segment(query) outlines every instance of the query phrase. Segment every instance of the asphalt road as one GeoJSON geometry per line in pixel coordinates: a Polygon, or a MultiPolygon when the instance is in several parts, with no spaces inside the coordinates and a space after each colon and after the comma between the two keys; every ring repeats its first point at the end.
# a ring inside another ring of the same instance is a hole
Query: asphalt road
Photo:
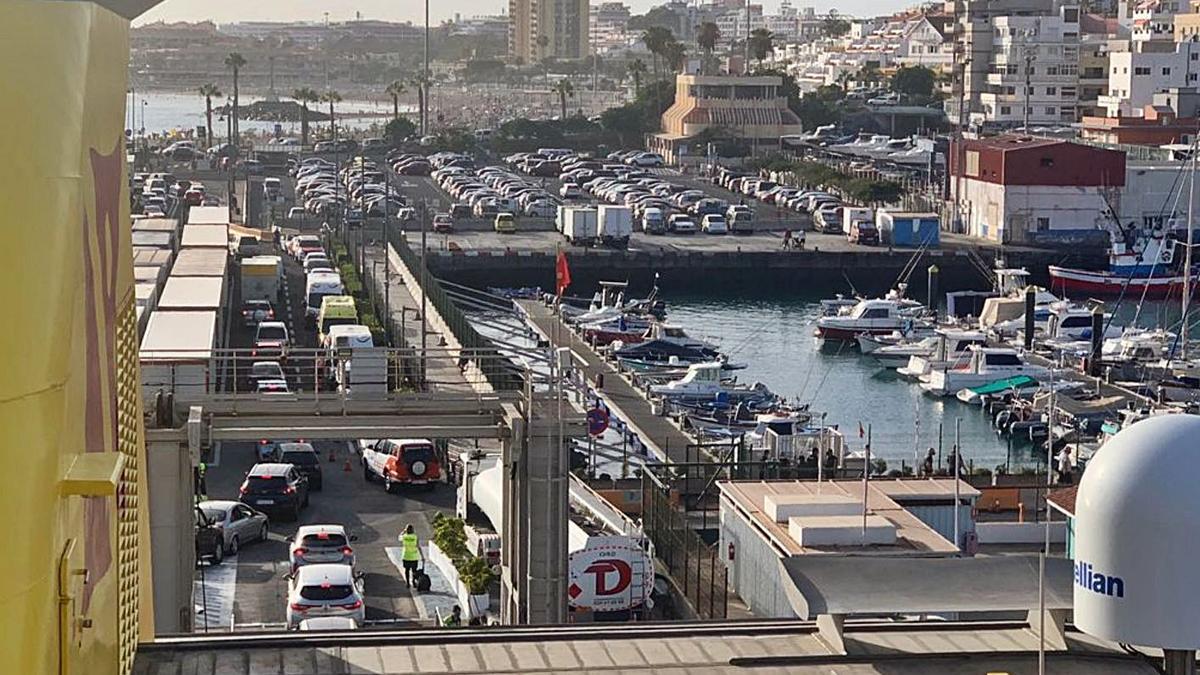
{"type": "MultiPolygon", "coordinates": [[[[355,537],[356,569],[364,573],[367,621],[379,625],[419,621],[416,604],[400,573],[388,557],[385,548],[398,546],[397,535],[411,522],[423,543],[432,535],[430,521],[435,512],[454,512],[455,488],[441,483],[432,490],[422,489],[393,495],[386,493],[378,482],[366,483],[351,441],[318,441],[313,444],[323,459],[324,490],[310,493],[310,506],[302,511],[299,522],[287,522],[280,518],[271,518],[269,541],[245,545],[235,559],[228,557],[222,566],[236,565],[236,576],[232,585],[233,625],[238,630],[277,629],[286,621],[288,538],[303,524],[341,524],[355,537]],[[335,456],[335,462],[325,461],[331,451],[335,456]],[[349,458],[350,471],[343,470],[349,458]]],[[[208,465],[207,484],[209,499],[237,499],[239,485],[255,462],[255,445],[248,442],[220,443],[208,465]]],[[[212,566],[205,565],[206,576],[214,576],[212,566]]]]}

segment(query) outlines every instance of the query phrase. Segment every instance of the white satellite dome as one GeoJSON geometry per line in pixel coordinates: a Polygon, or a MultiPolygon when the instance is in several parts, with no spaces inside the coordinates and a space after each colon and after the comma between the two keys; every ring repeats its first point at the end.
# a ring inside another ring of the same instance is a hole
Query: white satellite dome
{"type": "Polygon", "coordinates": [[[1182,414],[1151,417],[1123,430],[1101,448],[1088,465],[1077,494],[1075,518],[1074,621],[1081,630],[1098,637],[1131,644],[1182,650],[1200,649],[1200,585],[1197,581],[1197,563],[1200,559],[1200,417],[1182,414]]]}

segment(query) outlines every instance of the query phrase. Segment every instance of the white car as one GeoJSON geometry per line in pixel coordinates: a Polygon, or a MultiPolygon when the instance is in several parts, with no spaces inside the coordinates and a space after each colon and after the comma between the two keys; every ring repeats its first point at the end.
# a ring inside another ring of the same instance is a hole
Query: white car
{"type": "Polygon", "coordinates": [[[299,625],[299,630],[303,632],[312,631],[338,631],[357,630],[359,626],[357,621],[350,617],[329,616],[302,620],[299,625]]]}
{"type": "Polygon", "coordinates": [[[677,234],[691,234],[695,233],[697,229],[694,221],[688,215],[677,213],[670,216],[668,223],[668,231],[677,234]]]}
{"type": "Polygon", "coordinates": [[[626,164],[639,167],[662,167],[665,163],[663,157],[655,153],[640,153],[626,160],[626,164]]]}
{"type": "Polygon", "coordinates": [[[354,549],[349,545],[358,538],[347,534],[343,525],[331,524],[319,524],[300,527],[294,537],[289,537],[290,549],[289,558],[292,571],[308,565],[317,564],[342,564],[353,567],[356,561],[354,549]]]}
{"type": "Polygon", "coordinates": [[[582,199],[584,196],[578,184],[569,182],[562,185],[559,191],[560,196],[564,199],[582,199]]]}
{"type": "Polygon", "coordinates": [[[713,214],[708,214],[703,217],[701,227],[703,232],[710,234],[715,234],[722,235],[728,233],[728,227],[724,216],[713,214]]]}
{"type": "Polygon", "coordinates": [[[289,575],[290,580],[286,612],[288,629],[296,629],[304,620],[328,617],[344,617],[352,619],[359,625],[365,620],[365,605],[360,576],[355,574],[348,564],[315,564],[301,567],[293,574],[289,575]]]}

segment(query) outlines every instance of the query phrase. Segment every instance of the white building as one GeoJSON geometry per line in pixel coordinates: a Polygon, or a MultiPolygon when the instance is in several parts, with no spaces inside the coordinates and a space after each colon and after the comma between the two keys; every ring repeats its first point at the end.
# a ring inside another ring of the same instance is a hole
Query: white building
{"type": "Polygon", "coordinates": [[[1077,7],[1062,7],[1058,16],[1004,16],[995,18],[990,67],[986,81],[986,88],[980,95],[982,113],[979,122],[999,126],[1019,126],[1027,119],[1031,125],[1057,125],[1075,122],[1077,118],[1080,47],[1079,36],[1079,11],[1077,7]]]}
{"type": "Polygon", "coordinates": [[[1135,42],[1144,42],[1154,40],[1174,41],[1174,19],[1176,14],[1186,10],[1186,4],[1180,0],[1143,0],[1132,7],[1132,20],[1130,24],[1131,40],[1135,42]]]}
{"type": "Polygon", "coordinates": [[[1123,49],[1109,51],[1109,73],[1107,94],[1099,97],[1098,104],[1108,117],[1127,116],[1141,116],[1145,106],[1152,103],[1154,94],[1173,88],[1197,86],[1200,73],[1200,42],[1171,43],[1163,41],[1131,42],[1123,49]]]}

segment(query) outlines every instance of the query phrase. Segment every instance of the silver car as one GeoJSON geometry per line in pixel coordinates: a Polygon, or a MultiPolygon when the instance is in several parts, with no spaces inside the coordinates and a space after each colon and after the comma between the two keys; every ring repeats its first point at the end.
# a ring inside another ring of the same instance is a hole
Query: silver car
{"type": "Polygon", "coordinates": [[[319,524],[317,525],[306,525],[299,528],[295,536],[288,539],[291,545],[290,556],[290,565],[293,572],[306,565],[317,564],[344,564],[353,567],[355,563],[355,553],[350,544],[356,540],[357,536],[347,535],[344,526],[331,524],[319,524]]]}
{"type": "Polygon", "coordinates": [[[221,533],[221,547],[224,555],[235,555],[244,543],[267,540],[269,532],[269,519],[265,514],[239,502],[234,501],[214,500],[201,502],[199,506],[202,511],[217,527],[221,533]]]}

